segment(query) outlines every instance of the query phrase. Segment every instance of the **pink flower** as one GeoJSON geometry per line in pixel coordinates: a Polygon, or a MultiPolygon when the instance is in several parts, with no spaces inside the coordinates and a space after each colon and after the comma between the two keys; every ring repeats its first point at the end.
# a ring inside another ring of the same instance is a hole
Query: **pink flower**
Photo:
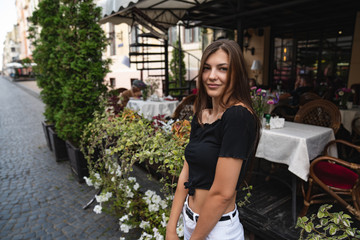
{"type": "Polygon", "coordinates": [[[267,102],[267,104],[275,104],[275,103],[273,99],[269,99],[267,102]]]}

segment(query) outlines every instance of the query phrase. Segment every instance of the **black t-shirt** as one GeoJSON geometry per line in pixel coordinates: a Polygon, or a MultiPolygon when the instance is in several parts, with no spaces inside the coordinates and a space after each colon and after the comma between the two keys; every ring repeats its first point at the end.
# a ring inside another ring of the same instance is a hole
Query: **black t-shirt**
{"type": "MultiPolygon", "coordinates": [[[[256,124],[254,116],[244,107],[239,105],[228,108],[223,114],[221,118],[210,124],[199,125],[196,115],[191,124],[191,129],[190,140],[185,150],[185,157],[189,167],[189,181],[185,183],[185,187],[189,189],[189,195],[193,195],[196,188],[209,190],[214,180],[217,162],[219,157],[228,157],[240,159],[247,161],[253,152],[253,148],[256,137],[256,124]]],[[[238,190],[240,183],[240,176],[236,188],[238,190]]]]}

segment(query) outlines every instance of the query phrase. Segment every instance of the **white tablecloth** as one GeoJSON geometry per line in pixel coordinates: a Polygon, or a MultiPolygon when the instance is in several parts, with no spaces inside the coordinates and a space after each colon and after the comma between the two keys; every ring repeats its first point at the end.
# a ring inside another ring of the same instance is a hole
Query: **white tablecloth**
{"type": "Polygon", "coordinates": [[[175,110],[179,102],[177,101],[153,101],[149,100],[145,101],[141,100],[136,100],[132,99],[127,103],[127,107],[133,109],[146,118],[150,119],[154,116],[161,115],[171,116],[175,110]]]}
{"type": "Polygon", "coordinates": [[[345,110],[341,109],[340,111],[341,117],[341,121],[345,129],[347,129],[351,134],[352,130],[352,124],[351,126],[353,119],[357,118],[355,117],[360,117],[360,108],[354,108],[352,109],[345,110]]]}
{"type": "MultiPolygon", "coordinates": [[[[309,173],[310,161],[321,154],[326,144],[330,141],[335,139],[333,131],[331,128],[322,127],[304,124],[289,122],[285,122],[285,128],[268,130],[262,129],[262,131],[256,155],[256,157],[263,158],[269,161],[288,165],[288,170],[303,180],[307,181],[309,173]]],[[[337,156],[337,152],[336,149],[332,149],[331,155],[337,156]]]]}

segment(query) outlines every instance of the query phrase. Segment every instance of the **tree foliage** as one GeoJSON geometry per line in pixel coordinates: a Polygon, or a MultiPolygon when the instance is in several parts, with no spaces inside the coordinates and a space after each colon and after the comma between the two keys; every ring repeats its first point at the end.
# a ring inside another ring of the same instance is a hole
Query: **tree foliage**
{"type": "Polygon", "coordinates": [[[58,44],[59,42],[59,34],[58,29],[62,27],[61,15],[59,10],[60,6],[60,0],[44,0],[39,3],[38,8],[34,11],[32,16],[28,19],[32,22],[32,26],[29,29],[29,38],[35,48],[33,52],[33,58],[37,65],[34,69],[38,85],[42,90],[40,94],[42,99],[45,104],[45,110],[44,115],[47,121],[54,123],[55,121],[55,114],[60,110],[62,101],[61,90],[61,81],[58,74],[59,73],[58,69],[60,65],[60,60],[57,53],[59,52],[58,44]]]}
{"type": "MultiPolygon", "coordinates": [[[[187,84],[185,80],[186,72],[186,68],[184,60],[185,55],[183,51],[180,51],[180,48],[179,41],[177,41],[174,46],[174,48],[172,52],[172,58],[170,62],[170,76],[169,74],[170,82],[170,88],[174,88],[183,87],[187,84]],[[180,69],[180,65],[181,67],[181,72],[180,69]]],[[[178,95],[179,91],[177,91],[178,95]]]]}
{"type": "Polygon", "coordinates": [[[38,84],[42,89],[41,96],[46,106],[44,114],[47,120],[54,122],[58,135],[63,139],[69,140],[77,146],[84,128],[93,118],[93,112],[100,109],[100,97],[104,95],[107,89],[103,82],[104,77],[108,70],[109,60],[102,60],[102,53],[106,46],[106,37],[98,22],[100,18],[101,10],[90,0],[71,1],[67,0],[42,0],[39,5],[39,9],[35,11],[31,19],[34,25],[31,29],[31,37],[34,41],[34,59],[37,64],[38,84]],[[41,28],[40,36],[38,33],[41,28]]]}

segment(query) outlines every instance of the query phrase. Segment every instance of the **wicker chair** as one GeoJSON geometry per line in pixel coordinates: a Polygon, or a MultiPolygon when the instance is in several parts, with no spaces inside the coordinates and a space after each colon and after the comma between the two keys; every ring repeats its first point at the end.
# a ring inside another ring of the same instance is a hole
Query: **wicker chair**
{"type": "Polygon", "coordinates": [[[299,105],[302,106],[307,103],[314,100],[321,99],[321,97],[315,93],[313,92],[306,92],[301,95],[300,96],[299,105]]]}
{"type": "Polygon", "coordinates": [[[344,207],[360,221],[360,183],[359,179],[360,173],[360,160],[358,159],[357,163],[354,163],[339,159],[328,155],[328,150],[331,145],[341,143],[353,147],[359,154],[360,150],[360,146],[358,146],[342,140],[335,140],[328,143],[324,150],[325,156],[318,157],[310,164],[310,174],[308,182],[308,188],[306,192],[302,187],[302,191],[304,198],[304,206],[299,216],[305,216],[310,205],[315,203],[336,202],[340,204],[344,207]]]}
{"type": "Polygon", "coordinates": [[[177,120],[177,119],[182,120],[186,119],[187,121],[194,113],[193,106],[195,102],[197,95],[193,94],[191,94],[183,99],[179,105],[178,105],[173,114],[171,118],[177,120]]]}
{"type": "Polygon", "coordinates": [[[294,119],[294,122],[303,123],[307,124],[320,126],[329,127],[333,129],[335,134],[339,130],[341,122],[341,117],[340,112],[337,106],[331,102],[327,100],[322,99],[318,99],[309,102],[302,106],[297,113],[294,119]]]}

